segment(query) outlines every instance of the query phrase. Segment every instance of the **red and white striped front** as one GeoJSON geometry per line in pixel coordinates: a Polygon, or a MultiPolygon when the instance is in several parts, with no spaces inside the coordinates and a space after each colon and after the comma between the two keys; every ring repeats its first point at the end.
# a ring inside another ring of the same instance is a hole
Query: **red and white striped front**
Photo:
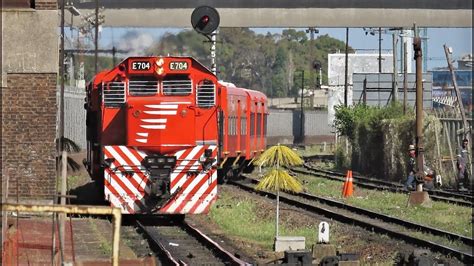
{"type": "MultiPolygon", "coordinates": [[[[158,212],[172,214],[203,213],[207,213],[211,205],[215,201],[217,194],[217,172],[216,168],[217,160],[213,160],[212,167],[204,171],[199,159],[204,156],[204,152],[207,148],[212,150],[212,158],[217,159],[217,145],[198,145],[193,147],[181,150],[168,156],[176,155],[177,161],[176,167],[171,172],[170,177],[170,190],[172,197],[158,212]]],[[[105,185],[104,188],[105,198],[110,202],[112,206],[121,208],[124,214],[142,213],[156,206],[146,206],[146,200],[150,193],[151,187],[149,174],[146,169],[141,163],[148,154],[135,148],[126,146],[104,146],[104,159],[113,158],[112,164],[104,170],[105,185]]]]}

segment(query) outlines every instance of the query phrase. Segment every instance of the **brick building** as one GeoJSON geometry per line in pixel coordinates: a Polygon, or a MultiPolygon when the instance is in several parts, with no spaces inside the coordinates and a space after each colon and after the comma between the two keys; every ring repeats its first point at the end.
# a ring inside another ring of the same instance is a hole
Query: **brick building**
{"type": "Polygon", "coordinates": [[[6,195],[5,185],[8,178],[8,194],[14,202],[18,193],[21,202],[51,202],[55,189],[55,155],[56,115],[57,111],[56,94],[58,71],[58,23],[59,19],[57,1],[49,0],[3,0],[2,12],[3,29],[2,34],[2,76],[1,83],[2,131],[1,142],[2,152],[1,156],[2,176],[2,196],[6,195]]]}

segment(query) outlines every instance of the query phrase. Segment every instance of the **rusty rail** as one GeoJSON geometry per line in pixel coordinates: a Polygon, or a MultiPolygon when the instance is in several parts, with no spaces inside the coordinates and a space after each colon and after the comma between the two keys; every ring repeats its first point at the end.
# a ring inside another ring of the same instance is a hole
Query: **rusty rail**
{"type": "Polygon", "coordinates": [[[121,210],[118,208],[106,207],[102,206],[72,205],[38,205],[22,204],[8,203],[0,204],[2,211],[29,212],[37,212],[41,213],[48,212],[70,214],[80,214],[103,215],[113,215],[113,236],[112,261],[113,266],[119,266],[119,244],[120,238],[121,214],[121,210]]]}

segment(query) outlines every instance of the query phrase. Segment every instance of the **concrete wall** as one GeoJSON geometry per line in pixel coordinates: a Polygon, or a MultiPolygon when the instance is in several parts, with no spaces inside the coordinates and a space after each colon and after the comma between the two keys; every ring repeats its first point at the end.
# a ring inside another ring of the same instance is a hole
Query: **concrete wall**
{"type": "Polygon", "coordinates": [[[36,0],[32,9],[27,5],[14,6],[7,4],[2,7],[2,84],[2,182],[2,195],[6,192],[5,188],[7,177],[9,181],[9,195],[16,197],[18,184],[19,197],[21,201],[40,201],[51,202],[55,193],[55,185],[56,173],[55,168],[56,106],[56,95],[58,64],[58,14],[56,1],[36,0]]]}
{"type": "Polygon", "coordinates": [[[59,58],[58,49],[58,12],[54,10],[19,9],[11,10],[3,8],[2,13],[3,26],[2,29],[2,74],[7,73],[58,73],[58,62],[59,58]]]}
{"type": "MultiPolygon", "coordinates": [[[[287,144],[292,144],[301,140],[301,114],[300,110],[288,110],[270,109],[269,114],[267,128],[267,145],[273,145],[278,143],[287,144]]],[[[303,129],[304,137],[303,142],[307,144],[313,144],[325,142],[334,142],[334,138],[331,127],[327,126],[327,111],[305,111],[303,116],[304,120],[304,125],[303,129]]]]}
{"type": "MultiPolygon", "coordinates": [[[[439,0],[396,1],[382,0],[366,0],[362,1],[346,0],[331,1],[323,0],[288,0],[284,1],[264,0],[242,0],[238,1],[214,0],[192,0],[170,1],[142,0],[101,0],[100,4],[105,6],[105,26],[140,27],[190,27],[189,19],[194,8],[201,5],[215,6],[220,14],[221,27],[307,27],[311,25],[322,27],[412,27],[414,22],[420,27],[472,27],[472,5],[470,1],[460,0],[443,1],[439,0]]],[[[94,1],[74,0],[74,5],[81,9],[84,14],[90,13],[94,7],[94,1]]]]}

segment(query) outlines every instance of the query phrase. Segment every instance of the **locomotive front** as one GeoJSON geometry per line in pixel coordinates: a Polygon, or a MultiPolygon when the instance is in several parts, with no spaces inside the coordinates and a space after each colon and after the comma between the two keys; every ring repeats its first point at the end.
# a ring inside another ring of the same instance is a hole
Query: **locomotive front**
{"type": "Polygon", "coordinates": [[[217,193],[217,159],[218,146],[216,78],[209,70],[190,57],[133,57],[125,60],[111,71],[99,73],[87,88],[87,96],[88,154],[86,165],[92,177],[97,179],[103,185],[105,198],[113,206],[120,207],[123,213],[167,213],[171,214],[200,213],[207,212],[217,193]]]}

